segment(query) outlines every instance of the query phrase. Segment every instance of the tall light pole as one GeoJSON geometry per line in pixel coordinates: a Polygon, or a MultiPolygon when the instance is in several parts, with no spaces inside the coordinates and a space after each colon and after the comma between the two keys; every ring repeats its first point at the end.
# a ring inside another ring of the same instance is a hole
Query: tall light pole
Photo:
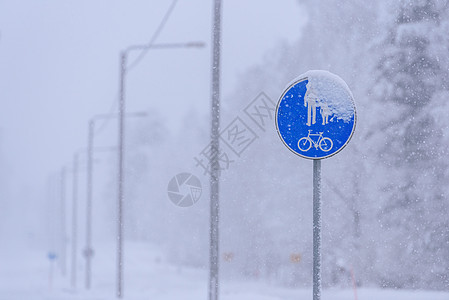
{"type": "Polygon", "coordinates": [[[59,234],[58,229],[59,220],[56,216],[56,211],[53,209],[56,208],[55,201],[59,198],[57,192],[58,191],[55,178],[59,178],[56,174],[52,174],[48,176],[47,183],[47,187],[48,205],[49,205],[48,209],[50,212],[47,216],[47,223],[50,229],[49,234],[49,245],[48,252],[47,256],[49,260],[49,287],[51,291],[53,284],[53,277],[55,261],[58,256],[57,246],[56,239],[59,234]]]}
{"type": "Polygon", "coordinates": [[[191,42],[187,43],[158,44],[140,45],[134,45],[127,48],[120,53],[120,88],[119,111],[119,135],[118,142],[119,146],[118,161],[118,200],[117,231],[118,229],[117,238],[117,297],[120,298],[123,296],[123,228],[124,230],[123,221],[124,184],[124,153],[125,149],[124,140],[125,139],[124,132],[125,110],[125,89],[127,66],[127,57],[130,52],[136,50],[144,51],[150,49],[182,48],[200,48],[205,46],[202,42],[191,42]]]}
{"type": "Polygon", "coordinates": [[[64,277],[66,274],[67,260],[66,262],[67,254],[66,256],[67,251],[67,247],[66,224],[66,201],[65,197],[66,191],[65,187],[66,185],[66,167],[62,167],[60,174],[60,202],[61,200],[60,206],[61,210],[60,214],[61,222],[61,239],[62,243],[61,248],[61,257],[60,261],[61,267],[61,272],[64,277]]]}
{"type": "Polygon", "coordinates": [[[77,215],[78,195],[77,191],[78,181],[78,174],[79,150],[74,154],[73,163],[73,175],[72,180],[73,178],[72,189],[72,247],[71,270],[71,285],[74,290],[76,288],[77,266],[77,215]]]}
{"type": "Polygon", "coordinates": [[[93,148],[94,128],[95,120],[94,118],[89,121],[88,137],[87,158],[87,190],[86,213],[86,245],[85,249],[86,269],[86,278],[85,285],[86,289],[90,289],[91,279],[91,260],[93,253],[91,242],[91,229],[92,207],[92,185],[93,153],[93,148]]]}
{"type": "Polygon", "coordinates": [[[219,141],[220,119],[220,65],[221,39],[221,0],[214,0],[213,47],[212,78],[211,130],[211,151],[213,154],[210,158],[211,173],[210,176],[210,262],[209,285],[209,300],[218,300],[219,290],[219,201],[219,183],[220,167],[218,159],[219,157],[219,141]]]}
{"type": "Polygon", "coordinates": [[[119,139],[118,168],[118,208],[117,223],[118,227],[117,238],[117,269],[118,267],[117,276],[117,297],[121,299],[123,292],[122,293],[123,277],[123,187],[124,149],[124,124],[125,102],[124,91],[125,85],[126,63],[126,51],[121,53],[120,64],[120,89],[119,112],[119,139]]]}
{"type": "MultiPolygon", "coordinates": [[[[90,289],[91,283],[91,260],[94,252],[92,246],[92,205],[93,183],[93,154],[94,150],[116,150],[116,147],[94,148],[94,136],[95,122],[100,119],[117,118],[119,115],[107,114],[101,114],[95,116],[89,120],[88,131],[87,163],[87,190],[86,213],[86,245],[84,251],[86,261],[85,278],[85,285],[86,289],[90,289]]],[[[144,112],[139,112],[135,113],[126,114],[128,116],[144,117],[148,115],[144,112]]]]}
{"type": "Polygon", "coordinates": [[[79,161],[80,155],[86,151],[85,149],[80,149],[75,152],[73,159],[72,176],[73,183],[72,184],[72,240],[71,273],[71,287],[76,290],[77,278],[77,255],[78,247],[77,243],[78,231],[78,224],[77,220],[78,216],[78,183],[79,161]]]}

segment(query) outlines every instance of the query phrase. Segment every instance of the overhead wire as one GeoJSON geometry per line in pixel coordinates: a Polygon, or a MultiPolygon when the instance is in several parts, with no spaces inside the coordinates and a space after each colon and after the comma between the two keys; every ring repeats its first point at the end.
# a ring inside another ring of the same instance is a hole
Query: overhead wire
{"type": "Polygon", "coordinates": [[[158,27],[151,38],[149,42],[142,47],[142,51],[134,61],[126,68],[127,70],[128,71],[134,68],[143,59],[162,31],[166,24],[178,1],[179,0],[173,0],[173,1],[165,14],[158,27]]]}
{"type": "MultiPolygon", "coordinates": [[[[107,126],[111,119],[112,118],[104,118],[103,120],[102,118],[102,123],[99,125],[97,129],[94,129],[94,133],[97,134],[103,131],[106,126],[107,126]]],[[[118,94],[114,100],[113,100],[107,113],[105,114],[109,115],[113,115],[115,110],[118,105],[118,102],[119,96],[118,94]]]]}
{"type": "MultiPolygon", "coordinates": [[[[138,56],[125,70],[129,71],[138,65],[140,62],[146,55],[149,49],[154,43],[159,36],[166,24],[169,18],[177,4],[178,0],[173,0],[167,11],[162,19],[153,35],[148,43],[143,45],[142,51],[138,56]]],[[[97,134],[102,131],[108,124],[111,118],[105,118],[99,127],[95,131],[96,135],[97,134]]],[[[110,108],[108,114],[112,114],[118,104],[119,95],[114,99],[110,108]]]]}

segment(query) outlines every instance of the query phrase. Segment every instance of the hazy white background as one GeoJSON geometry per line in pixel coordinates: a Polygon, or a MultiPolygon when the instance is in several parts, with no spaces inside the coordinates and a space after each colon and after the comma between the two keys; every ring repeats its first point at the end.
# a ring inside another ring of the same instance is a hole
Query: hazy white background
{"type": "MultiPolygon", "coordinates": [[[[0,1],[0,138],[2,158],[2,171],[6,173],[8,194],[0,197],[7,197],[6,206],[0,214],[24,224],[3,226],[2,231],[14,231],[28,222],[19,215],[30,212],[26,220],[40,223],[46,184],[50,172],[57,172],[62,165],[70,163],[75,150],[86,146],[88,121],[93,115],[117,111],[117,101],[119,77],[119,52],[130,45],[147,43],[170,5],[169,1],[0,1]]],[[[179,1],[157,43],[200,41],[207,43],[204,49],[180,49],[150,50],[142,62],[128,74],[126,87],[128,111],[155,110],[163,117],[166,126],[171,130],[178,130],[182,119],[191,109],[207,113],[210,106],[210,86],[212,1],[179,1]]],[[[283,1],[282,5],[275,1],[252,1],[226,1],[223,6],[222,92],[224,96],[232,89],[239,75],[249,66],[262,61],[268,50],[281,43],[289,43],[297,39],[305,20],[295,0],[283,1]]],[[[115,128],[116,121],[107,126],[115,128]]],[[[16,234],[22,234],[23,230],[19,229],[16,234]]]]}
{"type": "MultiPolygon", "coordinates": [[[[331,295],[333,289],[342,289],[341,299],[352,298],[353,276],[366,298],[423,299],[446,299],[449,286],[449,187],[449,165],[447,158],[449,123],[447,117],[449,93],[449,0],[348,1],[245,1],[227,0],[223,2],[222,63],[222,129],[242,113],[242,109],[262,91],[275,103],[289,81],[310,69],[327,69],[344,79],[353,92],[357,109],[357,132],[343,152],[322,162],[323,234],[323,285],[331,295]],[[436,293],[382,290],[386,288],[440,290],[436,293]]],[[[67,175],[66,233],[61,232],[61,206],[58,177],[63,166],[71,166],[74,151],[86,146],[88,120],[96,114],[117,112],[119,52],[132,44],[147,44],[170,4],[166,1],[20,1],[0,1],[0,284],[0,288],[17,298],[17,291],[46,294],[47,251],[71,250],[71,174],[67,175]],[[34,286],[27,291],[24,282],[34,286]]],[[[205,41],[205,49],[150,50],[140,64],[128,72],[126,83],[127,112],[148,111],[146,119],[127,118],[125,173],[125,287],[132,294],[147,297],[157,288],[182,294],[194,286],[193,300],[206,295],[209,240],[208,178],[193,160],[209,143],[212,1],[179,1],[157,43],[205,41]],[[202,198],[193,206],[183,210],[167,200],[167,182],[178,172],[191,172],[199,176],[204,188],[202,198]],[[149,286],[147,280],[162,283],[149,286]]],[[[296,158],[280,141],[272,121],[264,131],[249,121],[259,138],[223,172],[220,183],[220,254],[235,253],[233,261],[222,261],[223,295],[229,299],[261,299],[260,294],[270,294],[267,299],[307,297],[311,285],[312,255],[312,161],[296,158]],[[291,254],[302,255],[299,263],[291,262],[291,254]]],[[[93,247],[97,253],[93,260],[93,290],[100,299],[109,299],[115,288],[116,194],[117,153],[95,154],[93,247]]],[[[85,293],[80,284],[86,264],[81,253],[85,245],[85,172],[79,172],[78,247],[76,251],[79,286],[76,292],[85,293]]],[[[117,142],[117,121],[98,122],[95,146],[114,146],[117,142]]],[[[68,277],[60,277],[57,291],[67,296],[68,277]]],[[[167,292],[166,299],[180,299],[167,292]]]]}

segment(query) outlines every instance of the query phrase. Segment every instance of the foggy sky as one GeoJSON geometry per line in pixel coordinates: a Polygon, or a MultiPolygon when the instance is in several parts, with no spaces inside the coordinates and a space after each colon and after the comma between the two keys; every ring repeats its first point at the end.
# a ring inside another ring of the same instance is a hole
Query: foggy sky
{"type": "MultiPolygon", "coordinates": [[[[171,2],[167,1],[82,1],[72,2],[50,1],[1,1],[0,6],[0,121],[0,151],[6,164],[9,176],[7,181],[10,206],[38,207],[45,194],[45,184],[50,174],[56,172],[65,164],[70,163],[74,151],[86,145],[88,121],[93,115],[115,111],[118,91],[119,51],[130,45],[147,43],[171,2]]],[[[188,111],[198,110],[206,116],[210,106],[210,50],[212,15],[212,1],[179,1],[165,28],[156,43],[203,41],[208,45],[203,49],[151,50],[140,64],[128,74],[126,86],[127,111],[152,110],[161,115],[167,123],[167,127],[176,130],[188,111]]],[[[282,5],[275,1],[225,1],[223,8],[222,94],[224,99],[246,68],[262,61],[267,52],[281,42],[292,42],[298,38],[300,28],[305,21],[301,16],[300,8],[294,0],[283,1],[282,5]]],[[[115,122],[109,122],[109,131],[113,132],[117,126],[115,122]]]]}

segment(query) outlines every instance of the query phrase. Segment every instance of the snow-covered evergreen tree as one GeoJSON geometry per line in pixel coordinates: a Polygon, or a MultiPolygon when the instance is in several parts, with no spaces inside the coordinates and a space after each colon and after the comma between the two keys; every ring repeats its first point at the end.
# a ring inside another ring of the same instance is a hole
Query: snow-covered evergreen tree
{"type": "Polygon", "coordinates": [[[448,2],[431,0],[417,1],[404,0],[389,6],[391,13],[387,22],[387,34],[375,50],[384,52],[377,66],[378,78],[375,89],[377,101],[385,103],[391,102],[396,106],[384,135],[389,139],[380,150],[385,164],[395,175],[383,186],[385,198],[379,216],[388,244],[380,254],[388,271],[379,276],[384,285],[399,287],[443,287],[447,282],[448,262],[443,253],[447,256],[447,242],[449,238],[446,215],[449,204],[445,195],[448,191],[445,186],[448,163],[444,156],[447,145],[443,138],[445,125],[437,123],[434,107],[446,107],[440,95],[448,90],[448,57],[444,53],[448,51],[447,28],[448,2]]]}

